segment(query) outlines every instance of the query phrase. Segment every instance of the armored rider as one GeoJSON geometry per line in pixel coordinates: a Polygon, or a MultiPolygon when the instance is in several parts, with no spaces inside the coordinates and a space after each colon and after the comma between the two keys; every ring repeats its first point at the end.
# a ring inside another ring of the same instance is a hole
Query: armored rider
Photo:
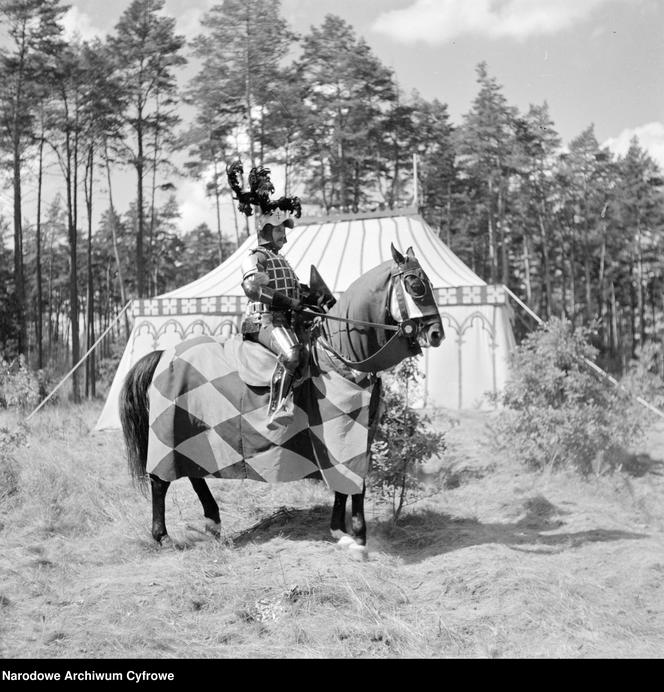
{"type": "Polygon", "coordinates": [[[302,374],[306,366],[307,352],[293,327],[293,315],[302,310],[309,291],[308,286],[301,284],[294,270],[280,252],[287,240],[286,230],[294,227],[293,217],[301,217],[301,206],[298,197],[283,197],[273,202],[269,196],[275,190],[270,180],[270,170],[262,167],[253,168],[249,174],[250,191],[242,191],[242,166],[238,161],[228,166],[227,173],[230,186],[240,203],[238,208],[248,216],[256,215],[257,247],[251,250],[242,265],[242,287],[249,300],[241,329],[244,338],[260,343],[279,357],[272,377],[268,427],[272,428],[292,422],[293,406],[291,391],[294,379],[302,374]]]}

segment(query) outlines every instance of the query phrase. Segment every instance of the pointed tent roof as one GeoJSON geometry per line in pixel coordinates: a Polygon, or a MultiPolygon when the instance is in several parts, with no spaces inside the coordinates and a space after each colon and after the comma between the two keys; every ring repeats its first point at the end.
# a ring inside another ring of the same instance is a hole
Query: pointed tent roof
{"type": "MultiPolygon", "coordinates": [[[[390,257],[390,242],[403,253],[410,245],[435,289],[463,286],[486,286],[485,282],[460,260],[438,237],[415,209],[400,210],[328,217],[317,219],[313,217],[301,219],[294,228],[288,231],[288,241],[282,251],[302,281],[308,281],[311,263],[316,265],[329,288],[336,293],[344,292],[352,281],[390,257]]],[[[235,252],[216,268],[197,280],[161,295],[156,298],[182,298],[216,296],[244,297],[241,281],[241,264],[257,243],[253,233],[235,252]]]]}

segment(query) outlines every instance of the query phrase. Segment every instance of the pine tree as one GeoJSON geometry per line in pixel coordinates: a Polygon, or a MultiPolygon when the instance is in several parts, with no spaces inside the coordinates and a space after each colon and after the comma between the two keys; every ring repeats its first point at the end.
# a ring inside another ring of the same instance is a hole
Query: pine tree
{"type": "Polygon", "coordinates": [[[27,354],[27,311],[23,262],[23,230],[22,169],[28,148],[34,140],[34,121],[43,89],[43,72],[51,57],[58,52],[62,28],[57,22],[67,8],[59,6],[59,0],[0,0],[0,21],[7,38],[0,52],[0,136],[2,148],[9,151],[11,158],[13,189],[14,269],[14,313],[17,326],[17,351],[21,354],[27,354]]]}
{"type": "Polygon", "coordinates": [[[470,182],[476,186],[477,207],[475,220],[478,230],[486,228],[486,235],[490,281],[494,284],[498,279],[502,282],[508,282],[508,242],[505,224],[505,209],[510,171],[508,164],[514,141],[513,124],[517,109],[508,105],[497,80],[489,75],[486,63],[482,62],[476,68],[479,90],[470,110],[464,117],[459,134],[459,150],[461,165],[470,182]]]}
{"type": "Polygon", "coordinates": [[[289,52],[295,37],[280,14],[280,2],[276,0],[227,0],[221,4],[213,6],[204,16],[201,22],[204,32],[193,41],[194,53],[201,61],[201,69],[190,85],[190,95],[199,108],[199,121],[204,130],[203,137],[222,128],[227,130],[230,125],[240,128],[247,136],[251,166],[263,164],[265,158],[261,133],[270,127],[269,114],[275,110],[279,102],[278,85],[282,83],[282,62],[289,52]]]}
{"type": "Polygon", "coordinates": [[[561,144],[561,140],[549,115],[548,104],[540,106],[531,105],[525,117],[514,119],[515,139],[516,147],[510,160],[518,171],[521,184],[515,206],[515,216],[520,218],[523,266],[522,270],[528,303],[533,300],[533,289],[534,273],[538,265],[541,283],[539,311],[548,319],[553,315],[553,294],[554,260],[552,256],[560,239],[554,237],[553,207],[554,201],[554,167],[561,144]],[[539,262],[533,262],[532,251],[539,255],[539,262]]]}
{"type": "Polygon", "coordinates": [[[384,115],[396,102],[397,92],[392,72],[381,63],[364,40],[357,38],[352,27],[339,17],[328,15],[320,27],[312,27],[311,32],[302,40],[302,55],[295,65],[306,90],[305,105],[308,111],[298,148],[298,160],[309,165],[308,188],[327,211],[333,208],[356,210],[371,199],[377,155],[376,150],[384,115]]]}
{"type": "Polygon", "coordinates": [[[109,38],[109,45],[116,62],[127,104],[123,117],[127,135],[124,158],[128,157],[136,172],[137,180],[137,198],[136,267],[138,297],[144,297],[147,289],[146,280],[151,259],[145,256],[145,176],[160,165],[163,148],[168,146],[180,117],[175,112],[177,97],[175,69],[187,63],[181,52],[184,45],[184,37],[175,34],[175,19],[159,15],[164,6],[164,0],[133,0],[116,25],[114,35],[109,38]]]}

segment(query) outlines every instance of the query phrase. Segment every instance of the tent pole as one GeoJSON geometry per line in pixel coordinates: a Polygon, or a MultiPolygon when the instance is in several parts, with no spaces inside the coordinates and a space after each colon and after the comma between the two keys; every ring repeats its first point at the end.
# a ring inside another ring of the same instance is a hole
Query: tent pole
{"type": "Polygon", "coordinates": [[[123,308],[113,320],[108,327],[79,361],[65,376],[55,388],[51,392],[26,418],[26,423],[38,411],[42,408],[45,404],[55,393],[69,378],[76,370],[87,358],[90,354],[103,339],[113,327],[118,320],[123,316],[133,301],[129,300],[123,308]]]}
{"type": "MultiPolygon", "coordinates": [[[[634,397],[636,401],[664,419],[664,412],[658,409],[642,398],[631,393],[613,377],[598,366],[592,361],[586,357],[581,358],[585,364],[609,381],[613,385],[617,388],[621,389],[634,397]]],[[[506,286],[504,286],[505,292],[532,317],[537,321],[539,325],[543,325],[544,321],[524,303],[506,286]]]]}

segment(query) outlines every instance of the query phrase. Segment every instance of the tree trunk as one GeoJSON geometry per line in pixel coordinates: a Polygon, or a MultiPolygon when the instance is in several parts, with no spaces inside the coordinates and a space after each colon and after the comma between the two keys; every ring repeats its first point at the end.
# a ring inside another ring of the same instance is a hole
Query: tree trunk
{"type": "MultiPolygon", "coordinates": [[[[117,237],[116,221],[117,217],[115,211],[113,199],[111,178],[107,144],[106,140],[104,140],[104,153],[108,187],[109,201],[111,216],[111,225],[113,248],[117,271],[120,294],[123,308],[127,302],[125,287],[119,253],[117,237]]],[[[125,336],[128,341],[130,333],[128,311],[125,311],[124,315],[125,331],[125,336]]],[[[109,287],[109,298],[110,296],[110,285],[109,287]]]]}
{"type": "Polygon", "coordinates": [[[640,214],[637,210],[637,221],[636,225],[637,241],[637,299],[638,321],[639,326],[638,331],[640,343],[642,346],[645,342],[645,304],[643,286],[643,263],[641,241],[641,231],[640,214]]]}
{"type": "Polygon", "coordinates": [[[156,202],[156,181],[159,152],[159,127],[160,107],[159,96],[158,92],[155,96],[156,103],[155,128],[153,150],[151,190],[150,209],[150,217],[149,234],[147,246],[146,269],[147,275],[151,276],[154,271],[154,279],[151,286],[148,286],[148,294],[150,297],[157,294],[157,268],[153,258],[154,252],[155,210],[156,202]]]}
{"type": "Polygon", "coordinates": [[[576,310],[576,281],[575,272],[576,266],[575,253],[576,247],[573,230],[572,232],[570,242],[570,313],[573,325],[575,324],[576,310]]]}
{"type": "Polygon", "coordinates": [[[245,98],[246,116],[247,120],[246,124],[249,143],[249,149],[251,165],[253,168],[255,165],[255,147],[252,117],[251,80],[250,81],[251,71],[249,48],[249,41],[253,30],[250,23],[249,9],[247,6],[247,14],[245,19],[245,98]]]}
{"type": "Polygon", "coordinates": [[[18,327],[18,353],[27,356],[27,327],[25,297],[25,286],[23,256],[22,208],[20,146],[19,138],[16,134],[14,138],[13,183],[14,197],[13,201],[14,227],[14,272],[15,294],[15,314],[18,327]]]}
{"type": "Polygon", "coordinates": [[[501,246],[501,283],[507,284],[509,280],[509,265],[508,248],[506,240],[506,236],[504,220],[504,205],[502,184],[500,185],[498,190],[497,215],[497,221],[501,246]]]}
{"type": "Polygon", "coordinates": [[[524,270],[526,290],[526,302],[530,305],[532,305],[532,285],[531,280],[530,257],[530,252],[527,234],[524,231],[523,242],[523,252],[524,270]]]}
{"type": "Polygon", "coordinates": [[[542,248],[543,274],[545,300],[544,306],[546,318],[550,319],[552,312],[552,288],[551,275],[550,260],[548,242],[548,234],[542,210],[539,207],[537,212],[542,248]]]}
{"type": "MultiPolygon", "coordinates": [[[[71,347],[72,367],[77,363],[80,357],[79,330],[79,316],[77,274],[77,230],[75,224],[75,217],[74,206],[75,202],[74,183],[71,140],[69,131],[66,135],[66,170],[65,174],[66,182],[68,226],[69,252],[70,268],[69,283],[71,341],[71,347]]],[[[80,403],[79,373],[77,368],[72,375],[72,395],[74,403],[80,403]]]]}
{"type": "MultiPolygon", "coordinates": [[[[88,231],[87,256],[87,308],[86,351],[91,349],[95,339],[94,314],[94,287],[92,265],[92,202],[94,171],[94,150],[90,146],[87,167],[86,202],[87,211],[88,231]]],[[[94,398],[96,393],[95,353],[93,349],[90,353],[86,362],[86,396],[94,398]]]]}
{"type": "Polygon", "coordinates": [[[618,341],[619,336],[618,333],[618,318],[614,284],[612,280],[610,283],[610,311],[611,315],[610,326],[610,353],[613,359],[617,356],[618,341]]]}
{"type": "Polygon", "coordinates": [[[136,260],[137,286],[138,298],[145,298],[145,270],[144,247],[144,201],[143,197],[144,155],[144,150],[142,120],[142,115],[139,110],[137,121],[137,142],[138,152],[135,164],[137,175],[137,223],[136,246],[136,260]]]}
{"type": "Polygon", "coordinates": [[[37,366],[40,370],[44,368],[43,347],[43,296],[42,279],[41,256],[41,205],[43,174],[43,156],[44,140],[42,136],[40,141],[38,163],[37,200],[36,245],[36,281],[37,285],[36,324],[37,358],[37,366]]]}
{"type": "Polygon", "coordinates": [[[220,204],[221,191],[220,190],[219,182],[218,161],[215,152],[214,159],[214,186],[215,204],[216,214],[217,230],[219,245],[219,263],[223,263],[223,240],[221,223],[220,204]]]}
{"type": "Polygon", "coordinates": [[[493,182],[491,178],[489,178],[488,185],[489,194],[488,198],[487,215],[488,244],[490,280],[491,284],[496,284],[496,255],[493,218],[493,182]]]}

